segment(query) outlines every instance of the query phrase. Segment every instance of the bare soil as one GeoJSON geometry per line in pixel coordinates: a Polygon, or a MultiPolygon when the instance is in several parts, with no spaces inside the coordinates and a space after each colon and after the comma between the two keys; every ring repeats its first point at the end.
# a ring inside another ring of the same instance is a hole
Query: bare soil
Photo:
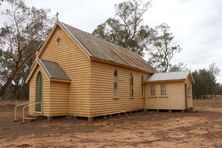
{"type": "MultiPolygon", "coordinates": [[[[102,119],[97,119],[90,123],[85,119],[72,119],[67,117],[54,119],[50,122],[45,119],[23,124],[19,122],[12,122],[14,118],[14,106],[19,102],[4,101],[0,101],[0,147],[70,147],[128,147],[168,147],[166,148],[175,147],[222,147],[222,98],[212,98],[214,99],[196,100],[194,102],[194,108],[197,112],[174,112],[170,113],[166,112],[139,112],[127,115],[115,116],[106,120],[102,119]]],[[[21,117],[21,111],[19,113],[21,117]]]]}

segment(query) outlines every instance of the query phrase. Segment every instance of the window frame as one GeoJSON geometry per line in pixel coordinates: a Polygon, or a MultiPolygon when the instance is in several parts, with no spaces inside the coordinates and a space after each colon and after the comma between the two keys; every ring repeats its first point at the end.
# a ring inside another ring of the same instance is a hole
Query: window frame
{"type": "Polygon", "coordinates": [[[150,87],[150,91],[149,96],[156,96],[156,88],[155,84],[151,84],[150,87]]]}
{"type": "Polygon", "coordinates": [[[144,97],[145,96],[145,92],[144,81],[144,77],[145,76],[141,75],[141,96],[144,97]]]}
{"type": "Polygon", "coordinates": [[[160,86],[160,95],[162,96],[166,96],[167,94],[166,87],[166,83],[161,83],[160,86]],[[164,89],[163,90],[163,88],[164,88],[164,89]]]}
{"type": "Polygon", "coordinates": [[[118,71],[116,70],[114,70],[113,75],[113,93],[114,97],[118,97],[118,71]]]}
{"type": "Polygon", "coordinates": [[[132,98],[134,97],[134,80],[133,75],[134,74],[130,73],[129,80],[129,97],[132,98]]]}

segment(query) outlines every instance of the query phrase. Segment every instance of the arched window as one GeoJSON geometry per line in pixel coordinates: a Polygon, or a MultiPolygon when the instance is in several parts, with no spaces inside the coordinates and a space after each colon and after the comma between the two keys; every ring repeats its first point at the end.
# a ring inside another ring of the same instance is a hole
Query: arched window
{"type": "Polygon", "coordinates": [[[116,69],[114,72],[114,96],[117,97],[118,93],[118,74],[116,69]]]}
{"type": "Polygon", "coordinates": [[[144,83],[143,74],[141,77],[141,96],[144,96],[144,83]]]}
{"type": "Polygon", "coordinates": [[[130,88],[129,86],[130,90],[130,97],[133,97],[134,95],[134,93],[133,84],[134,86],[133,81],[133,76],[131,72],[130,75],[129,80],[130,84],[130,88]]]}

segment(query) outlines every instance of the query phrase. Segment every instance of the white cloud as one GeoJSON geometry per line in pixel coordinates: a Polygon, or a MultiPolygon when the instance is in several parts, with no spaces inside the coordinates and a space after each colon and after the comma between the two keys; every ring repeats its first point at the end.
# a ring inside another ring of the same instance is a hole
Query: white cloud
{"type": "MultiPolygon", "coordinates": [[[[217,64],[222,71],[222,58],[220,57],[222,54],[222,50],[220,49],[222,46],[222,28],[221,30],[222,22],[221,18],[222,16],[222,1],[220,0],[152,0],[152,7],[148,11],[144,17],[144,22],[152,27],[160,24],[164,22],[168,24],[171,28],[171,30],[175,36],[176,41],[182,46],[183,50],[180,54],[175,55],[173,62],[183,62],[189,66],[192,70],[200,68],[208,67],[213,62],[217,64]]],[[[119,3],[120,0],[74,0],[76,1],[66,0],[59,1],[51,0],[31,0],[26,2],[30,3],[28,4],[38,7],[51,9],[53,14],[60,12],[59,18],[63,21],[76,27],[84,30],[90,32],[99,24],[103,22],[108,18],[114,16],[114,4],[119,3]]],[[[222,83],[222,75],[218,75],[218,80],[222,83]]]]}

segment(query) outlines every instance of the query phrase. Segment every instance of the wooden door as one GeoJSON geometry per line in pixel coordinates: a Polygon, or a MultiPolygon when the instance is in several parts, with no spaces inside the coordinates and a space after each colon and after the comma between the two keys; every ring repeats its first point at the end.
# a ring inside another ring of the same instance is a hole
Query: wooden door
{"type": "Polygon", "coordinates": [[[187,84],[185,84],[185,108],[186,110],[188,106],[187,95],[187,84]]]}
{"type": "Polygon", "coordinates": [[[41,102],[42,100],[42,84],[43,84],[42,80],[42,76],[40,72],[39,72],[36,79],[36,96],[35,103],[37,103],[38,103],[38,104],[35,104],[35,111],[37,112],[41,112],[42,110],[42,105],[41,104],[43,103],[39,103],[37,102],[41,102]]]}

